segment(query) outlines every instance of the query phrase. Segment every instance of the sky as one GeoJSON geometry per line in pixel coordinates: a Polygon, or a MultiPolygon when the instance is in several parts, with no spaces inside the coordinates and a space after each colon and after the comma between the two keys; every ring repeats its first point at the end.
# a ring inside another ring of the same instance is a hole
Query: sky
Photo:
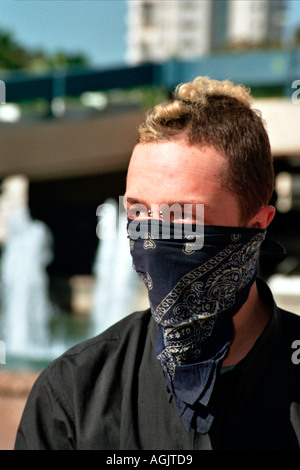
{"type": "Polygon", "coordinates": [[[34,50],[41,49],[50,53],[60,50],[71,53],[84,53],[93,65],[119,64],[124,63],[126,46],[125,42],[126,26],[126,0],[0,0],[0,29],[13,32],[16,40],[34,50]]]}
{"type": "MultiPolygon", "coordinates": [[[[125,40],[126,30],[126,0],[0,0],[0,29],[12,32],[16,40],[33,50],[40,49],[50,53],[60,50],[70,53],[84,53],[93,65],[99,66],[122,65],[125,61],[126,44],[125,40]]],[[[289,7],[286,26],[288,34],[295,26],[300,24],[300,0],[288,0],[289,7]]]]}

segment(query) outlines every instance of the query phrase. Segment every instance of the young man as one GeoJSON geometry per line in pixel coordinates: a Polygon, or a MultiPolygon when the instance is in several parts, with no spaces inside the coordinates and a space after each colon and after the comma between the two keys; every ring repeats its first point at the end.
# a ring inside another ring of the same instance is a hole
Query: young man
{"type": "Polygon", "coordinates": [[[200,77],[193,82],[179,86],[171,103],[154,107],[140,128],[138,142],[133,152],[128,171],[126,195],[130,244],[134,267],[148,287],[150,310],[132,314],[100,335],[73,348],[55,361],[41,374],[31,393],[17,434],[16,449],[156,449],[179,450],[204,449],[298,449],[300,440],[300,370],[292,360],[292,345],[300,331],[300,319],[295,315],[278,309],[267,286],[257,278],[260,250],[276,250],[277,246],[266,238],[266,230],[276,211],[269,204],[273,189],[273,169],[269,141],[260,116],[252,108],[248,91],[229,82],[219,82],[200,77]],[[201,248],[194,245],[196,238],[194,228],[200,225],[197,215],[198,205],[204,205],[204,227],[201,248]],[[174,215],[164,209],[174,205],[183,209],[174,215]],[[170,228],[170,237],[162,237],[165,224],[170,228]]]}

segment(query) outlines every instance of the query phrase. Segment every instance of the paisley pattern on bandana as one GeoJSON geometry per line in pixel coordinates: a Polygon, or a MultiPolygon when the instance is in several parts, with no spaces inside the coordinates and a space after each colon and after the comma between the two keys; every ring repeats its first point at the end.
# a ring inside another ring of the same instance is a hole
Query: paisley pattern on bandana
{"type": "Polygon", "coordinates": [[[235,302],[236,292],[245,287],[251,280],[255,271],[259,255],[259,249],[261,244],[264,239],[264,235],[260,233],[251,239],[245,244],[231,245],[216,255],[208,261],[182,277],[176,285],[160,303],[153,313],[155,320],[166,327],[170,322],[174,324],[174,317],[179,320],[189,317],[190,321],[194,321],[203,316],[214,315],[223,311],[232,306],[235,302]],[[205,283],[198,280],[203,277],[211,271],[212,273],[205,283]],[[171,319],[164,319],[171,307],[173,310],[173,315],[171,319]],[[183,299],[181,303],[177,303],[179,299],[183,299]],[[228,263],[223,262],[229,257],[228,263]],[[216,271],[212,270],[221,265],[216,271]]]}
{"type": "Polygon", "coordinates": [[[263,234],[258,234],[245,244],[231,245],[206,263],[184,276],[153,312],[154,319],[164,328],[164,341],[166,348],[159,356],[167,370],[171,379],[174,375],[175,365],[188,363],[199,362],[201,355],[201,343],[209,338],[212,333],[214,324],[219,315],[234,307],[238,293],[250,284],[256,274],[259,254],[259,248],[264,238],[263,234]],[[200,281],[202,277],[218,265],[219,267],[212,272],[206,281],[200,281]],[[172,307],[172,317],[166,317],[172,307]],[[228,262],[223,261],[229,257],[228,262]]]}

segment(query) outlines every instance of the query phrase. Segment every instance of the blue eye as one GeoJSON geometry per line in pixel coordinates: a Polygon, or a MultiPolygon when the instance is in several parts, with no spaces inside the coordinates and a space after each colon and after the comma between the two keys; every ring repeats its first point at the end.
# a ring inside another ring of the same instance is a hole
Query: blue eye
{"type": "Polygon", "coordinates": [[[131,205],[128,209],[127,214],[129,218],[134,219],[147,219],[149,216],[147,209],[142,207],[137,207],[137,205],[131,205]]]}

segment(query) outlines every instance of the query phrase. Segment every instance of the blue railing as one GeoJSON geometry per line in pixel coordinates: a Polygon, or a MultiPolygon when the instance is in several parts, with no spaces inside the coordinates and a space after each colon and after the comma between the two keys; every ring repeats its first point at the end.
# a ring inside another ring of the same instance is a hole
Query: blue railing
{"type": "Polygon", "coordinates": [[[39,98],[44,98],[50,101],[57,96],[77,96],[86,91],[104,91],[117,88],[122,89],[150,85],[157,85],[172,89],[179,83],[191,80],[196,76],[203,75],[220,80],[227,79],[253,87],[280,86],[289,91],[294,80],[300,79],[300,48],[285,50],[264,50],[239,53],[215,54],[194,60],[186,61],[172,60],[159,64],[148,63],[137,66],[127,66],[109,69],[100,69],[94,70],[89,68],[71,69],[57,69],[50,74],[42,76],[35,75],[31,73],[21,72],[10,73],[0,77],[6,83],[6,102],[17,102],[39,98]]]}

